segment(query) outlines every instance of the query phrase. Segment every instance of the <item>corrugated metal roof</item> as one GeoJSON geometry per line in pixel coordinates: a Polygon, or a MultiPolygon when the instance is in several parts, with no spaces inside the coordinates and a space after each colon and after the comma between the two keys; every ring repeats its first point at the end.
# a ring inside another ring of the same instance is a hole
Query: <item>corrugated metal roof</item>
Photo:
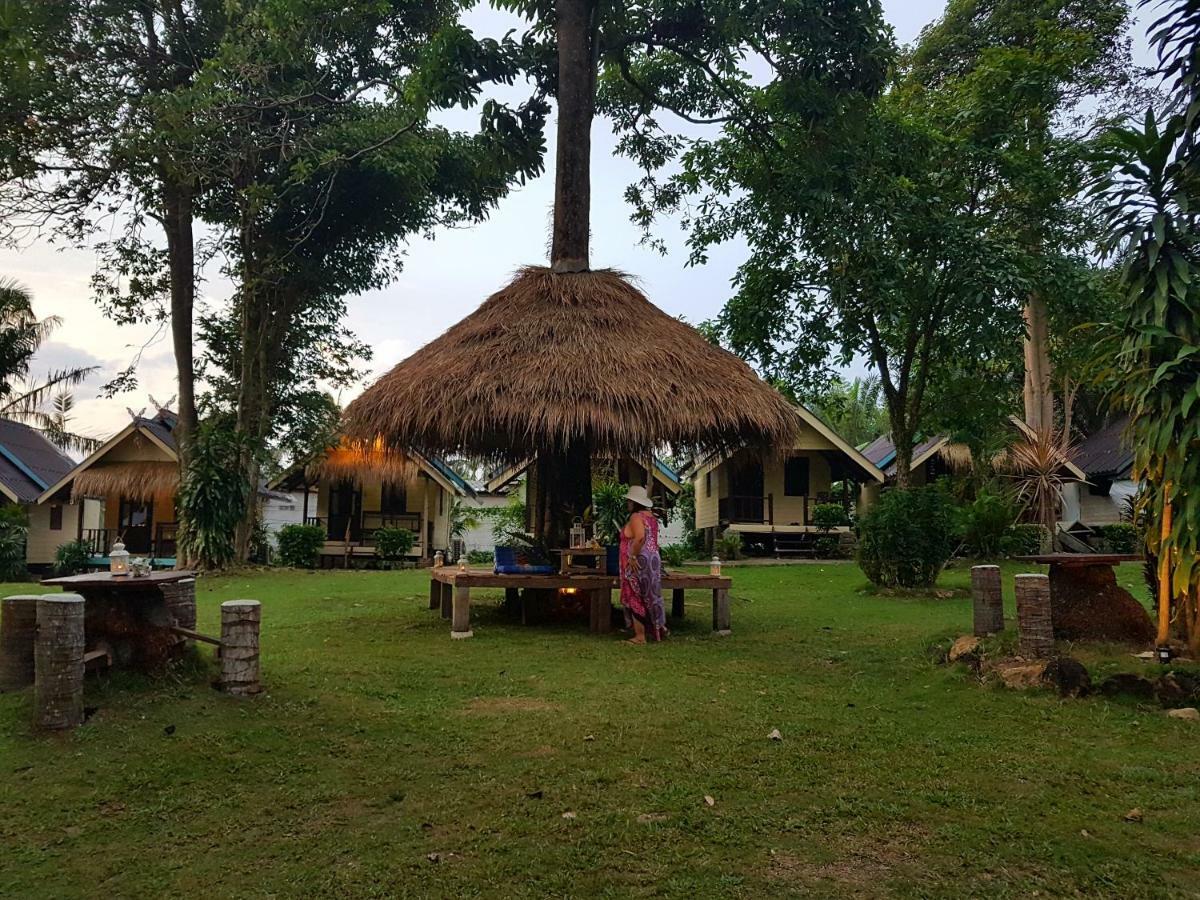
{"type": "MultiPolygon", "coordinates": [[[[866,458],[883,471],[888,476],[896,475],[896,468],[895,464],[896,450],[890,436],[885,434],[877,438],[860,451],[866,458]]],[[[915,462],[945,439],[946,435],[935,435],[913,447],[911,459],[915,462]]]]}
{"type": "Polygon", "coordinates": [[[1125,432],[1129,424],[1129,418],[1123,417],[1083,440],[1077,447],[1073,457],[1074,463],[1090,478],[1124,479],[1128,477],[1133,463],[1133,451],[1125,439],[1125,432]]]}
{"type": "Polygon", "coordinates": [[[24,424],[0,418],[0,481],[23,502],[33,502],[51,484],[55,483],[74,468],[75,463],[50,442],[40,431],[24,424]]]}

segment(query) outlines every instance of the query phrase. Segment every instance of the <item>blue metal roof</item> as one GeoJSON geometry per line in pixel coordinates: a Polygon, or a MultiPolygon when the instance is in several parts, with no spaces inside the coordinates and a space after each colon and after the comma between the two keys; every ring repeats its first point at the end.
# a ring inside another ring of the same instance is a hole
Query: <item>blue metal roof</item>
{"type": "Polygon", "coordinates": [[[657,470],[667,477],[676,485],[682,487],[682,477],[663,461],[655,456],[654,461],[657,470]]]}
{"type": "Polygon", "coordinates": [[[438,458],[426,455],[425,459],[435,470],[449,481],[460,491],[464,494],[471,496],[475,496],[475,491],[469,484],[442,460],[438,458]]]}

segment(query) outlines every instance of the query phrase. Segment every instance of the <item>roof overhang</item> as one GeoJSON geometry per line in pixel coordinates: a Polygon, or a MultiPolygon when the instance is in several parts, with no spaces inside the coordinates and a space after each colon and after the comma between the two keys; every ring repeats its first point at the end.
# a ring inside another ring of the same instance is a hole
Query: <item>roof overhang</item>
{"type": "Polygon", "coordinates": [[[136,422],[131,422],[122,429],[81,462],[57,482],[49,486],[36,500],[37,504],[45,503],[69,485],[82,473],[104,458],[111,450],[136,432],[145,437],[167,455],[169,461],[178,461],[177,451],[165,443],[150,430],[141,426],[136,422]]]}

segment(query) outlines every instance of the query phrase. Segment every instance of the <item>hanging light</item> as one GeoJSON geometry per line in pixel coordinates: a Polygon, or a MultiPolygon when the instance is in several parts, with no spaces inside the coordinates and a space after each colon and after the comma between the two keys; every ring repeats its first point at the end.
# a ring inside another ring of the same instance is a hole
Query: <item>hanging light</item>
{"type": "Polygon", "coordinates": [[[109,553],[111,574],[115,576],[123,576],[129,574],[129,554],[123,543],[118,539],[113,545],[109,553]]]}

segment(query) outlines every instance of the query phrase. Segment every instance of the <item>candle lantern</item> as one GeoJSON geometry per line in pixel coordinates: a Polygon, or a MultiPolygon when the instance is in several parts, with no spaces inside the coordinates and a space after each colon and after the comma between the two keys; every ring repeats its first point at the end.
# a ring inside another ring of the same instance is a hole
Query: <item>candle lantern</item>
{"type": "Polygon", "coordinates": [[[109,553],[110,563],[110,571],[112,575],[123,576],[129,574],[129,554],[124,545],[119,539],[113,545],[109,553]]]}
{"type": "Polygon", "coordinates": [[[444,564],[445,559],[443,551],[439,550],[435,553],[433,566],[436,568],[441,568],[444,564]]]}
{"type": "Polygon", "coordinates": [[[586,534],[586,529],[581,518],[576,517],[570,531],[570,548],[577,549],[585,547],[587,539],[586,534]]]}
{"type": "Polygon", "coordinates": [[[1165,645],[1157,646],[1155,651],[1156,657],[1160,664],[1166,665],[1170,663],[1172,658],[1172,652],[1170,647],[1165,645]]]}
{"type": "Polygon", "coordinates": [[[458,571],[464,573],[467,571],[467,555],[465,551],[458,557],[458,571]]]}
{"type": "Polygon", "coordinates": [[[710,562],[710,575],[715,576],[720,576],[722,563],[718,556],[714,555],[710,562]]]}

